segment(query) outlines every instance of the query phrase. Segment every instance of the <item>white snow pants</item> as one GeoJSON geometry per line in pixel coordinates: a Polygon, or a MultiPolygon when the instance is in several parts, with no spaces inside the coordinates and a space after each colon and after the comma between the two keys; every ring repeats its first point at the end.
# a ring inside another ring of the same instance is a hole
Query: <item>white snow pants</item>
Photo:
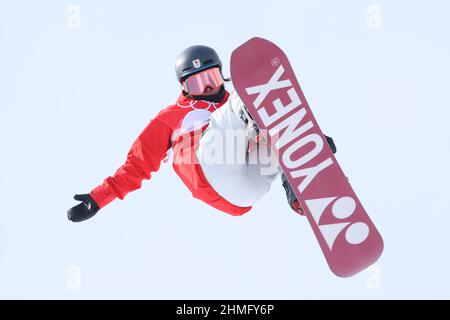
{"type": "Polygon", "coordinates": [[[240,117],[240,109],[244,107],[243,103],[237,94],[233,92],[226,103],[211,114],[208,128],[202,134],[196,154],[204,174],[209,183],[219,195],[229,202],[237,206],[244,207],[251,206],[269,190],[272,182],[277,176],[280,171],[277,159],[266,143],[257,143],[250,138],[249,129],[240,117]]]}

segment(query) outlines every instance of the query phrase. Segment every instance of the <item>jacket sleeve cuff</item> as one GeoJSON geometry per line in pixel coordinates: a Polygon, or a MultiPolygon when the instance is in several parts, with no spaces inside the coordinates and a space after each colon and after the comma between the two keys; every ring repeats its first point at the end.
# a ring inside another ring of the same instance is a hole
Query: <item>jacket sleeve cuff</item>
{"type": "Polygon", "coordinates": [[[109,189],[102,184],[92,190],[90,193],[91,196],[95,201],[98,205],[100,209],[104,207],[114,200],[116,197],[109,189]]]}

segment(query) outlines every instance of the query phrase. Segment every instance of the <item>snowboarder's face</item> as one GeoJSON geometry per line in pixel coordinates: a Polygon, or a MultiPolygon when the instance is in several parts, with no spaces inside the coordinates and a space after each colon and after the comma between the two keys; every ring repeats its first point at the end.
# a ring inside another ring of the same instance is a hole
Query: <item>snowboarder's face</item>
{"type": "Polygon", "coordinates": [[[220,91],[221,87],[221,86],[214,88],[210,86],[207,86],[201,95],[204,96],[211,96],[215,95],[220,91]]]}
{"type": "Polygon", "coordinates": [[[224,82],[219,68],[214,67],[193,75],[186,79],[183,83],[183,89],[191,95],[194,96],[212,96],[216,94],[220,91],[222,86],[224,82]]]}

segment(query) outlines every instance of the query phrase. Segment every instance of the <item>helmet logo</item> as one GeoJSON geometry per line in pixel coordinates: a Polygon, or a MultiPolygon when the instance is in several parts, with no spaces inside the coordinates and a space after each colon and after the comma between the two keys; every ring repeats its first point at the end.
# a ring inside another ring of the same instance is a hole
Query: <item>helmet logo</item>
{"type": "Polygon", "coordinates": [[[197,69],[201,67],[201,63],[200,59],[195,59],[197,60],[193,60],[192,63],[195,69],[197,69]]]}

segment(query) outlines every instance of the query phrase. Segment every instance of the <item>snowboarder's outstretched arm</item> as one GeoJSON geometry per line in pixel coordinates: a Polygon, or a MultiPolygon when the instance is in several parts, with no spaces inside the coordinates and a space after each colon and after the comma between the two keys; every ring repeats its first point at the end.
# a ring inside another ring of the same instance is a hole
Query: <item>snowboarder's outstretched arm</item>
{"type": "Polygon", "coordinates": [[[162,120],[157,115],[147,126],[135,141],[128,153],[126,161],[113,175],[106,178],[103,183],[92,190],[89,194],[83,195],[78,195],[75,199],[83,202],[69,210],[68,215],[69,220],[76,222],[85,220],[96,214],[98,210],[104,207],[116,198],[123,199],[128,193],[141,187],[142,180],[151,178],[151,173],[158,170],[161,162],[165,157],[168,150],[171,146],[171,141],[172,129],[162,120]]]}

